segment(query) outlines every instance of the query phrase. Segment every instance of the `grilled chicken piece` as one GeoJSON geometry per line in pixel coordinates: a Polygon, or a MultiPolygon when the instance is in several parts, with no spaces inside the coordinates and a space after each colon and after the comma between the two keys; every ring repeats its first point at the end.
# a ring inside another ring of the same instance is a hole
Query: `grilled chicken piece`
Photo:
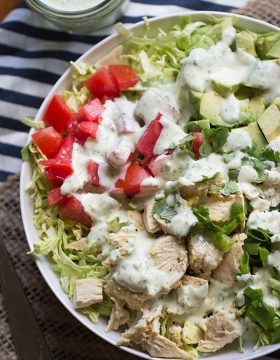
{"type": "Polygon", "coordinates": [[[221,311],[208,318],[201,326],[201,327],[204,332],[204,339],[200,341],[197,350],[201,352],[215,352],[223,347],[227,344],[231,343],[237,338],[241,336],[240,324],[236,320],[233,313],[226,311],[221,311]]]}
{"type": "Polygon", "coordinates": [[[185,308],[190,308],[198,306],[208,295],[208,281],[204,279],[197,277],[185,275],[182,279],[180,286],[176,288],[178,303],[185,308]]]}
{"type": "Polygon", "coordinates": [[[196,234],[191,236],[187,244],[189,260],[189,266],[195,275],[200,277],[206,279],[210,277],[213,270],[216,269],[223,259],[224,252],[218,249],[211,243],[207,239],[207,238],[200,234],[196,234]]]}
{"type": "Polygon", "coordinates": [[[103,296],[102,292],[103,282],[101,279],[91,278],[88,278],[84,279],[79,279],[75,280],[73,302],[76,309],[87,307],[91,305],[102,301],[103,300],[103,296]]]}
{"type": "Polygon", "coordinates": [[[159,224],[154,217],[152,210],[155,203],[153,199],[152,201],[147,202],[144,207],[143,219],[146,230],[150,233],[155,233],[161,230],[161,228],[159,224]]]}
{"type": "Polygon", "coordinates": [[[115,299],[114,298],[114,302],[112,310],[108,324],[106,330],[107,332],[112,331],[118,330],[118,328],[122,325],[126,324],[129,320],[129,315],[128,311],[124,308],[124,301],[119,301],[115,299]]]}
{"type": "Polygon", "coordinates": [[[224,185],[225,181],[222,175],[222,174],[219,173],[215,178],[195,183],[192,182],[183,177],[178,179],[176,186],[182,198],[193,204],[191,205],[196,205],[200,203],[206,199],[210,185],[214,184],[217,185],[224,185]]]}
{"type": "Polygon", "coordinates": [[[67,244],[66,248],[68,249],[75,250],[82,250],[86,247],[87,243],[87,242],[85,238],[81,238],[80,240],[72,242],[68,244],[67,244]]]}
{"type": "Polygon", "coordinates": [[[139,310],[140,309],[144,308],[149,302],[151,299],[153,297],[145,293],[133,292],[125,287],[125,286],[120,285],[118,282],[113,279],[112,279],[105,285],[104,290],[108,296],[114,300],[115,299],[120,302],[124,302],[128,304],[131,308],[139,310]]]}
{"type": "Polygon", "coordinates": [[[142,215],[139,211],[133,210],[129,210],[128,212],[127,210],[127,215],[129,218],[133,223],[136,229],[137,230],[139,231],[143,229],[144,227],[144,225],[142,215]]]}
{"type": "Polygon", "coordinates": [[[231,219],[231,208],[234,203],[239,203],[243,205],[244,207],[244,199],[243,195],[240,194],[232,195],[225,197],[220,195],[214,194],[210,194],[202,205],[203,206],[209,209],[209,215],[211,220],[217,222],[225,222],[231,219]]]}
{"type": "Polygon", "coordinates": [[[143,350],[148,352],[151,356],[165,358],[194,360],[196,352],[190,353],[180,349],[175,343],[163,336],[159,334],[160,326],[161,308],[156,308],[151,311],[147,309],[144,310],[142,318],[132,327],[122,334],[122,337],[120,341],[120,345],[135,345],[140,346],[143,350]]]}
{"type": "Polygon", "coordinates": [[[169,292],[175,286],[185,273],[188,266],[188,255],[184,243],[174,236],[168,235],[159,237],[155,242],[155,245],[151,248],[149,253],[155,265],[158,269],[167,273],[169,280],[165,285],[165,291],[169,292]],[[170,276],[171,272],[173,273],[173,276],[170,276]]]}
{"type": "Polygon", "coordinates": [[[237,234],[233,236],[234,243],[231,249],[224,255],[223,260],[219,265],[214,271],[212,277],[216,280],[230,287],[234,285],[236,275],[239,273],[240,259],[243,252],[242,247],[247,236],[243,233],[237,234]]]}

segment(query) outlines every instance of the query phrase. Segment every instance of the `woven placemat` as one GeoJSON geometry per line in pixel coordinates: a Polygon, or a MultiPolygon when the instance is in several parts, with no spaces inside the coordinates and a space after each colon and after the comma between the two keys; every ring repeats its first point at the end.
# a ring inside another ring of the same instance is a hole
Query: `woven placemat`
{"type": "MultiPolygon", "coordinates": [[[[137,358],[123,351],[108,344],[88,330],[69,314],[52,293],[44,281],[37,268],[32,258],[26,255],[28,248],[22,224],[19,201],[19,176],[13,176],[0,187],[0,236],[5,242],[12,261],[20,279],[35,316],[42,330],[54,360],[104,360],[108,359],[113,360],[123,359],[130,360],[136,360],[137,358]]],[[[264,20],[272,24],[280,26],[280,0],[257,0],[246,7],[233,12],[253,17],[264,20]]],[[[2,294],[0,288],[0,360],[17,360],[15,348],[3,302],[2,294]]]]}

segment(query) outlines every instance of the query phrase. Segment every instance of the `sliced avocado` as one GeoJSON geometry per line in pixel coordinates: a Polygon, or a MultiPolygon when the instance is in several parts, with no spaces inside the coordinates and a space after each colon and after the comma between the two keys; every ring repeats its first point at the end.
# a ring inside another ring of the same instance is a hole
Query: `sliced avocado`
{"type": "Polygon", "coordinates": [[[278,40],[270,49],[267,54],[268,57],[271,58],[280,58],[280,40],[278,40]]]}
{"type": "Polygon", "coordinates": [[[253,122],[248,125],[248,126],[242,128],[248,132],[252,140],[255,144],[256,145],[257,153],[261,153],[262,149],[267,145],[267,142],[260,129],[257,122],[253,122]]]}
{"type": "Polygon", "coordinates": [[[242,85],[241,84],[238,90],[235,94],[236,97],[240,100],[251,98],[254,96],[254,90],[253,88],[242,85]]]}
{"type": "Polygon", "coordinates": [[[193,121],[189,122],[188,127],[188,132],[193,132],[200,131],[202,129],[210,129],[210,124],[209,120],[203,119],[205,120],[201,120],[193,121]]]}
{"type": "Polygon", "coordinates": [[[274,139],[279,136],[280,136],[280,111],[276,104],[272,104],[264,111],[258,120],[258,124],[268,142],[272,141],[274,139]]]}
{"type": "Polygon", "coordinates": [[[194,106],[197,111],[199,111],[200,107],[201,100],[203,93],[199,92],[189,89],[188,92],[189,99],[190,103],[194,106]]]}
{"type": "Polygon", "coordinates": [[[231,124],[227,123],[221,118],[220,113],[221,102],[223,98],[218,94],[214,92],[210,91],[212,92],[207,92],[203,94],[200,105],[200,114],[203,118],[208,119],[211,125],[229,127],[233,126],[231,124]]]}
{"type": "Polygon", "coordinates": [[[254,97],[250,99],[247,109],[244,110],[240,115],[240,121],[241,123],[245,123],[256,122],[264,111],[265,109],[265,98],[261,96],[254,96],[254,97]]]}
{"type": "Polygon", "coordinates": [[[278,54],[279,52],[277,43],[280,41],[280,33],[278,32],[269,32],[271,33],[262,34],[258,35],[258,38],[256,42],[256,47],[257,53],[261,59],[266,59],[277,58],[280,56],[273,56],[274,54],[278,54]],[[271,50],[272,52],[273,53],[269,54],[271,50]],[[274,45],[276,47],[273,49],[274,45]]]}
{"type": "Polygon", "coordinates": [[[221,102],[224,98],[218,94],[212,91],[203,94],[201,101],[200,108],[200,115],[204,118],[209,120],[210,124],[214,126],[233,127],[237,125],[241,122],[245,124],[249,122],[243,121],[242,115],[248,108],[249,103],[249,99],[240,100],[240,118],[237,122],[229,123],[223,120],[220,114],[221,110],[221,102]]]}
{"type": "Polygon", "coordinates": [[[256,57],[257,56],[255,46],[255,41],[257,40],[257,36],[258,37],[256,33],[246,30],[239,32],[236,36],[236,48],[244,51],[256,57]]]}
{"type": "Polygon", "coordinates": [[[222,39],[223,33],[225,29],[232,26],[232,19],[231,17],[227,17],[225,18],[219,19],[219,22],[213,26],[212,27],[207,35],[216,43],[222,39]]]}
{"type": "Polygon", "coordinates": [[[223,84],[220,82],[216,80],[214,80],[213,83],[214,86],[216,91],[221,95],[224,97],[226,97],[233,93],[234,93],[238,90],[239,86],[239,84],[231,85],[223,84]]]}

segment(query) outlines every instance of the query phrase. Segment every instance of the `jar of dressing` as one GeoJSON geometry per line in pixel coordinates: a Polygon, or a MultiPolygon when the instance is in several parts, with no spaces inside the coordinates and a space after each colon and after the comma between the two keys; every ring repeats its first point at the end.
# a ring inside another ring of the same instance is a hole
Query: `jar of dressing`
{"type": "Polygon", "coordinates": [[[35,11],[45,18],[64,30],[77,33],[88,33],[103,28],[116,22],[118,18],[122,15],[123,11],[129,0],[26,0],[27,4],[35,11]]]}

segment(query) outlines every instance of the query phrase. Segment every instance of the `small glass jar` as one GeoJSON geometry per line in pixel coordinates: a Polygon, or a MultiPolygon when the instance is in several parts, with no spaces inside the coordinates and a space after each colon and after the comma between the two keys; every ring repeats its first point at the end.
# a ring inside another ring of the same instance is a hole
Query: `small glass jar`
{"type": "Polygon", "coordinates": [[[101,29],[114,23],[120,18],[129,0],[88,0],[85,2],[82,0],[78,3],[76,1],[76,8],[70,8],[71,0],[60,0],[58,7],[54,1],[44,0],[26,0],[27,4],[36,12],[59,27],[69,32],[80,33],[89,33],[101,29]],[[88,7],[82,6],[86,3],[88,7]]]}

